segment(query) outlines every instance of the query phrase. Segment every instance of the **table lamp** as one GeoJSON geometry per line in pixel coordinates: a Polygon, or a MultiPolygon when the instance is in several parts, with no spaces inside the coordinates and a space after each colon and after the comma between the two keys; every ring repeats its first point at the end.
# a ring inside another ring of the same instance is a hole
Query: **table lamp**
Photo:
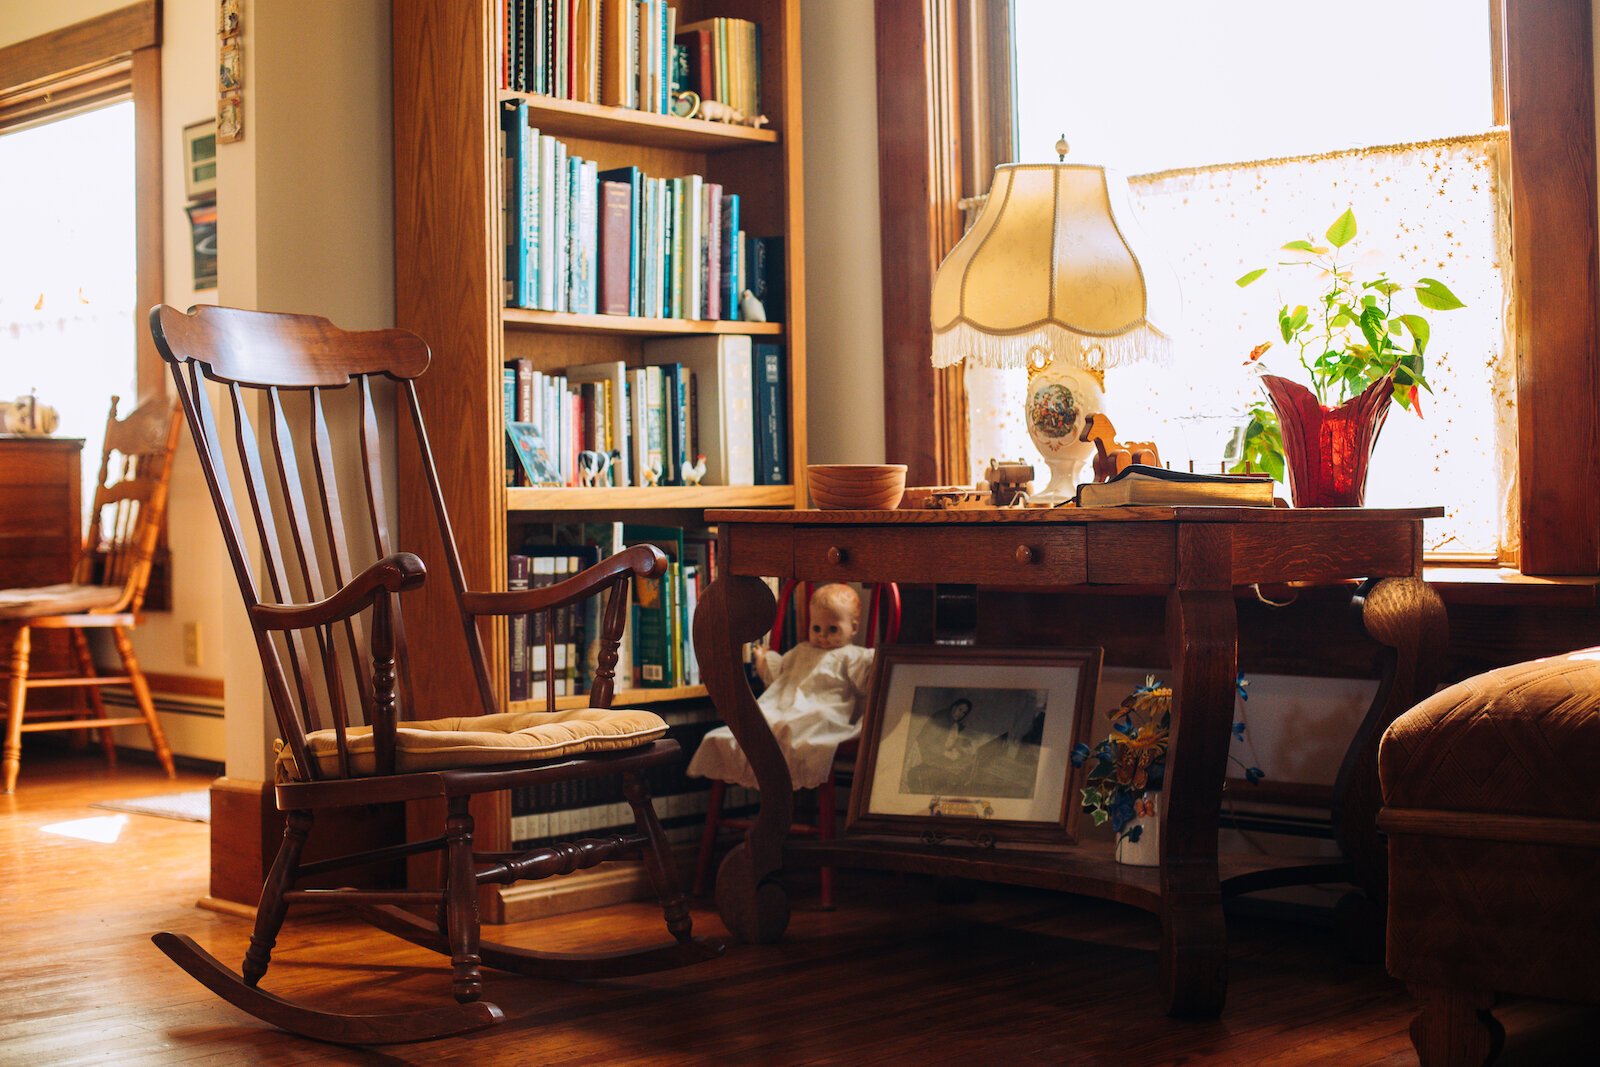
{"type": "Polygon", "coordinates": [[[943,368],[967,360],[983,366],[1029,370],[1025,420],[1030,436],[1051,471],[1050,483],[1030,499],[1051,504],[1073,498],[1084,463],[1095,453],[1094,444],[1081,440],[1087,416],[1105,410],[1104,373],[1108,367],[1167,358],[1169,335],[1156,323],[1177,317],[1176,280],[1133,247],[1138,234],[1125,180],[1101,167],[1065,162],[1067,143],[1057,142],[1058,163],[999,165],[979,217],[938,268],[932,291],[933,365],[943,368]]]}

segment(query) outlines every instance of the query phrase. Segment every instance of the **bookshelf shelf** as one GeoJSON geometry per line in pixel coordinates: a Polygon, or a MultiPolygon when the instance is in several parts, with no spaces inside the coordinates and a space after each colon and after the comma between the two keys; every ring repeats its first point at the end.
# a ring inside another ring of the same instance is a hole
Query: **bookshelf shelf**
{"type": "Polygon", "coordinates": [[[614,107],[525,93],[506,91],[500,94],[502,99],[528,101],[531,123],[545,133],[618,143],[708,153],[777,144],[780,137],[775,131],[651,113],[628,108],[614,107]]]}
{"type": "MultiPolygon", "coordinates": [[[[622,689],[615,692],[612,707],[624,708],[653,703],[683,700],[705,699],[708,691],[702,686],[684,686],[686,687],[622,689]]],[[[542,712],[546,707],[545,700],[539,698],[508,703],[508,711],[513,713],[542,712]]],[[[588,707],[587,695],[557,697],[555,705],[558,711],[588,707]]]]}
{"type": "Polygon", "coordinates": [[[782,323],[770,323],[718,320],[665,319],[632,316],[557,312],[506,307],[503,311],[503,321],[506,329],[535,330],[550,332],[588,333],[638,337],[723,334],[745,334],[755,336],[782,335],[782,323]]]}
{"type": "Polygon", "coordinates": [[[511,487],[507,489],[507,511],[514,512],[642,510],[768,507],[791,507],[796,497],[794,485],[770,486],[685,486],[598,488],[574,487],[511,487]]]}

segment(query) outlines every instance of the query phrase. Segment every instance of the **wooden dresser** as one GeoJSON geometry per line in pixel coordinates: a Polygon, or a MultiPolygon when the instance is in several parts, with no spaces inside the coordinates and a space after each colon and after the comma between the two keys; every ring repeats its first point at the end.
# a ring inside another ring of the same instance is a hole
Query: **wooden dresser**
{"type": "MultiPolygon", "coordinates": [[[[83,536],[81,455],[84,439],[0,434],[0,588],[30,587],[70,581],[83,536]]],[[[34,638],[34,669],[38,672],[67,669],[73,660],[67,631],[40,631],[34,638]]],[[[51,700],[75,700],[75,695],[43,692],[29,702],[52,707],[51,700]]]]}

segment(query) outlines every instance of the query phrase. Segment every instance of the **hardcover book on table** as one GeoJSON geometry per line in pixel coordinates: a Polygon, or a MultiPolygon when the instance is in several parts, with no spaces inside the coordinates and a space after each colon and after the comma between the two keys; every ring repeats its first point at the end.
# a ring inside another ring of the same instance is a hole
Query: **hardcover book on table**
{"type": "Polygon", "coordinates": [[[1139,505],[1165,506],[1200,505],[1273,507],[1273,479],[1267,474],[1211,475],[1169,470],[1135,463],[1103,483],[1085,483],[1078,487],[1076,500],[1079,507],[1139,505]]]}

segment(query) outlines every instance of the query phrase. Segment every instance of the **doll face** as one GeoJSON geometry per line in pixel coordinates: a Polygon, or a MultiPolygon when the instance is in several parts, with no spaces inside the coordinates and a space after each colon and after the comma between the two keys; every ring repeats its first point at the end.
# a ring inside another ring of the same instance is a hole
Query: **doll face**
{"type": "Polygon", "coordinates": [[[857,631],[858,621],[855,615],[842,613],[833,605],[821,602],[813,602],[810,612],[810,626],[809,641],[813,646],[824,649],[836,649],[851,643],[857,631]]]}

